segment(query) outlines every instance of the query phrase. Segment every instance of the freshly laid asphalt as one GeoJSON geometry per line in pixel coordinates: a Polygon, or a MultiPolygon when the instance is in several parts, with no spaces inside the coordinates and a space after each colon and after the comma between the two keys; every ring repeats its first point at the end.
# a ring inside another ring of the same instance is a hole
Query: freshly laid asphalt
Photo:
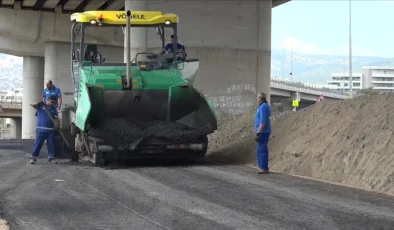
{"type": "Polygon", "coordinates": [[[202,162],[192,166],[182,165],[149,164],[142,162],[132,165],[109,169],[93,167],[89,162],[72,163],[67,160],[60,160],[58,165],[48,165],[44,154],[35,165],[30,165],[28,159],[31,143],[14,141],[6,143],[0,141],[0,217],[8,222],[11,229],[41,230],[76,229],[133,229],[137,230],[172,229],[315,229],[394,229],[394,198],[388,196],[280,174],[256,175],[253,169],[241,166],[218,163],[208,158],[202,162]]]}

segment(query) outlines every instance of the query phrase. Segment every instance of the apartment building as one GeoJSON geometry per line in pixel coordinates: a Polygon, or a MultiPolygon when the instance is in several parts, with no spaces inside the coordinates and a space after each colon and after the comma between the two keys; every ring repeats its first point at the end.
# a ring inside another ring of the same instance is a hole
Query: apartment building
{"type": "MultiPolygon", "coordinates": [[[[331,89],[334,89],[342,91],[349,91],[350,89],[350,79],[349,72],[343,72],[341,73],[332,73],[332,79],[328,81],[327,82],[327,87],[331,89]]],[[[362,73],[352,72],[352,77],[353,91],[356,91],[362,89],[363,84],[363,80],[362,73]]]]}
{"type": "Polygon", "coordinates": [[[16,103],[20,103],[22,102],[23,94],[23,89],[21,88],[16,88],[16,89],[9,91],[4,91],[6,90],[0,91],[0,102],[16,103]]]}
{"type": "Polygon", "coordinates": [[[393,92],[394,90],[394,67],[386,67],[372,66],[370,67],[363,67],[362,70],[363,77],[364,83],[364,87],[362,88],[366,88],[373,87],[373,88],[383,92],[393,92]]]}
{"type": "MultiPolygon", "coordinates": [[[[357,72],[352,73],[353,91],[355,91],[371,87],[380,91],[385,92],[394,92],[394,67],[367,66],[362,68],[361,73],[357,72]]],[[[343,73],[333,73],[331,80],[327,81],[327,87],[343,91],[349,91],[350,87],[350,79],[348,71],[343,73]]]]}

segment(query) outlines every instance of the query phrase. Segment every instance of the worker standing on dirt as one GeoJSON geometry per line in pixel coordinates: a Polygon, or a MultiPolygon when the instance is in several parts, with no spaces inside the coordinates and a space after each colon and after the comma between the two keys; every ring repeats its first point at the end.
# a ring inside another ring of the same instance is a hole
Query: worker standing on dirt
{"type": "Polygon", "coordinates": [[[55,106],[59,112],[61,110],[62,100],[62,93],[60,89],[55,86],[51,80],[49,80],[45,83],[46,87],[43,91],[43,101],[45,102],[47,101],[49,97],[53,96],[56,98],[55,102],[55,106]]]}
{"type": "Polygon", "coordinates": [[[47,103],[41,102],[29,104],[37,110],[37,118],[36,135],[36,139],[35,139],[33,151],[31,156],[30,163],[33,164],[36,162],[40,152],[45,140],[47,141],[48,157],[48,162],[56,164],[57,163],[54,158],[54,133],[58,126],[56,122],[57,122],[57,115],[58,115],[56,107],[54,106],[56,102],[57,98],[54,96],[49,96],[46,102],[47,103]],[[48,116],[52,115],[52,119],[48,116]]]}
{"type": "Polygon", "coordinates": [[[269,137],[271,133],[271,125],[270,123],[271,109],[266,99],[266,94],[262,92],[257,95],[258,108],[256,113],[255,126],[256,135],[257,149],[257,161],[259,169],[256,173],[259,174],[268,174],[269,172],[268,162],[269,158],[268,151],[268,145],[269,137]]]}

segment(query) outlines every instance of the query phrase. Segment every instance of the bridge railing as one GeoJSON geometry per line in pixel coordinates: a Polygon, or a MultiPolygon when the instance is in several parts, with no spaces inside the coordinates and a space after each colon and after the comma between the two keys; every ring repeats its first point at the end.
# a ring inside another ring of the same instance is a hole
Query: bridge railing
{"type": "Polygon", "coordinates": [[[276,78],[271,78],[271,82],[278,84],[281,84],[294,87],[296,88],[300,88],[312,90],[322,92],[334,94],[342,96],[347,96],[350,95],[346,92],[339,91],[334,89],[330,89],[328,88],[310,85],[306,85],[305,83],[299,82],[294,82],[276,78]]]}
{"type": "Polygon", "coordinates": [[[22,99],[8,99],[0,98],[0,103],[1,103],[5,104],[3,103],[12,104],[21,105],[22,103],[22,99]]]}

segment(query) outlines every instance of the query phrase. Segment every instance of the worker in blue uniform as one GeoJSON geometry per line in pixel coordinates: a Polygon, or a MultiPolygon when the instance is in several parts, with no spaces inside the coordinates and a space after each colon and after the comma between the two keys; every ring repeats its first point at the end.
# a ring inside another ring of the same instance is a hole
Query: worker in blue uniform
{"type": "Polygon", "coordinates": [[[54,96],[56,98],[55,105],[54,105],[57,109],[59,111],[61,110],[62,102],[62,93],[60,89],[61,88],[56,87],[51,80],[49,80],[45,83],[46,87],[43,91],[43,101],[46,102],[50,96],[54,96]]]}
{"type": "Polygon", "coordinates": [[[185,48],[185,46],[179,43],[178,42],[174,35],[171,35],[171,43],[168,43],[163,49],[160,54],[169,53],[174,53],[174,40],[176,41],[177,45],[177,51],[176,49],[177,55],[177,59],[180,60],[184,58],[185,48]]]}
{"type": "MultiPolygon", "coordinates": [[[[169,52],[173,53],[174,51],[173,42],[174,44],[174,39],[175,39],[174,35],[171,35],[171,43],[169,43],[164,47],[163,51],[165,52],[169,52]]],[[[185,51],[185,47],[181,44],[177,42],[177,51],[185,51]]]]}
{"type": "Polygon", "coordinates": [[[45,140],[47,141],[48,157],[48,163],[57,163],[54,157],[54,135],[55,131],[58,127],[57,120],[57,109],[55,105],[57,98],[54,96],[49,96],[47,101],[45,103],[43,102],[29,104],[37,110],[36,140],[35,139],[33,151],[31,156],[30,163],[33,164],[36,162],[40,152],[45,140]]]}
{"type": "Polygon", "coordinates": [[[271,132],[271,124],[270,122],[271,110],[270,106],[267,101],[265,93],[262,92],[257,95],[258,108],[256,113],[255,126],[256,137],[255,139],[257,143],[257,161],[259,170],[255,173],[260,174],[269,174],[268,159],[269,161],[268,144],[269,139],[271,132]]]}
{"type": "MultiPolygon", "coordinates": [[[[62,93],[60,89],[53,84],[52,80],[48,80],[45,84],[46,88],[43,91],[43,101],[46,102],[50,96],[54,96],[56,98],[54,106],[57,108],[58,112],[62,111],[61,110],[62,102],[62,93]]],[[[58,135],[58,131],[55,131],[54,136],[58,135]]],[[[55,149],[57,149],[57,148],[55,145],[55,149]]],[[[56,145],[56,143],[54,144],[56,145]]],[[[37,117],[37,114],[36,115],[37,117]]]]}

